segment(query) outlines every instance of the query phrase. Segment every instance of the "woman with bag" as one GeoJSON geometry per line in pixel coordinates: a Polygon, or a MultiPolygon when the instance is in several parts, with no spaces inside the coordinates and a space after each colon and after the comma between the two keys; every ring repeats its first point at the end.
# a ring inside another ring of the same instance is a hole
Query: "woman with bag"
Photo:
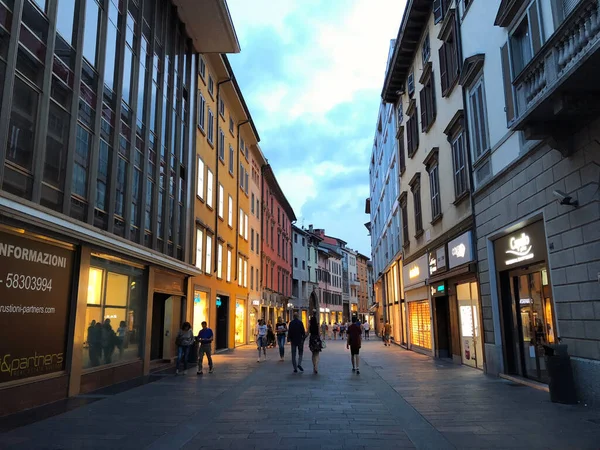
{"type": "Polygon", "coordinates": [[[179,374],[179,367],[181,359],[183,358],[184,368],[183,374],[185,375],[187,372],[187,368],[190,348],[194,342],[194,336],[193,331],[189,322],[184,322],[180,330],[177,335],[175,343],[178,348],[178,354],[176,362],[176,374],[179,374]]]}
{"type": "Polygon", "coordinates": [[[314,374],[318,374],[318,365],[320,357],[320,353],[324,347],[324,343],[321,339],[319,333],[319,327],[316,316],[312,316],[310,320],[309,327],[309,348],[312,353],[312,358],[313,368],[314,374]]]}

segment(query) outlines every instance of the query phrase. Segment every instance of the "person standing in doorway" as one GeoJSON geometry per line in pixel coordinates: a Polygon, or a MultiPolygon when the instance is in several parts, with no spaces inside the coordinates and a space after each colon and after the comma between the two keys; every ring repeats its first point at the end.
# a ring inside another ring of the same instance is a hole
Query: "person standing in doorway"
{"type": "Polygon", "coordinates": [[[352,371],[357,373],[357,375],[360,374],[359,365],[359,351],[361,347],[361,343],[362,333],[361,329],[360,322],[358,322],[356,317],[352,317],[352,325],[348,326],[347,337],[347,349],[349,348],[351,352],[352,371]]]}
{"type": "Polygon", "coordinates": [[[261,363],[261,352],[263,355],[266,362],[266,357],[267,335],[268,329],[265,323],[264,319],[260,319],[256,328],[255,333],[256,340],[258,353],[258,357],[257,362],[261,363]]]}
{"type": "Polygon", "coordinates": [[[312,358],[313,368],[314,374],[318,374],[318,365],[320,357],[320,353],[323,348],[321,339],[319,335],[319,329],[318,322],[316,316],[312,316],[310,320],[309,327],[309,348],[312,353],[312,358]]]}
{"type": "Polygon", "coordinates": [[[369,340],[370,325],[366,319],[363,324],[364,336],[366,340],[369,340]]]}
{"type": "Polygon", "coordinates": [[[388,320],[385,322],[383,333],[384,331],[384,345],[387,346],[391,346],[390,340],[392,327],[388,320]]]}
{"type": "Polygon", "coordinates": [[[206,355],[209,367],[209,373],[213,373],[212,347],[212,343],[214,339],[214,335],[213,330],[207,327],[207,322],[203,321],[201,324],[202,327],[198,335],[198,343],[199,347],[198,354],[198,366],[197,375],[203,375],[203,360],[205,355],[206,355]]]}
{"type": "Polygon", "coordinates": [[[280,361],[284,361],[285,347],[287,328],[287,324],[284,322],[282,317],[279,317],[276,325],[277,341],[279,349],[280,357],[280,361]]]}
{"type": "Polygon", "coordinates": [[[176,337],[176,343],[178,350],[178,354],[176,362],[176,374],[179,374],[179,369],[180,363],[183,357],[183,363],[184,369],[183,374],[185,375],[187,372],[187,368],[189,356],[189,350],[193,343],[194,337],[190,322],[184,322],[176,337]]]}
{"type": "Polygon", "coordinates": [[[288,336],[288,340],[291,344],[292,360],[294,371],[296,374],[299,369],[302,373],[304,371],[302,366],[303,350],[304,342],[306,335],[304,324],[299,319],[298,313],[294,313],[293,318],[289,325],[288,336]],[[296,355],[298,352],[298,362],[296,359],[296,355]]]}

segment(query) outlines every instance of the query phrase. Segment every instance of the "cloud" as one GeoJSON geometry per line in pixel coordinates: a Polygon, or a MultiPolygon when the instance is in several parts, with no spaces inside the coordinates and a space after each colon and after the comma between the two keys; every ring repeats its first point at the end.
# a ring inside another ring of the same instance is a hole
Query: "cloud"
{"type": "Polygon", "coordinates": [[[227,0],[243,51],[229,57],[261,137],[261,148],[272,166],[283,190],[299,218],[298,224],[307,226],[311,224],[347,241],[349,246],[370,255],[370,242],[363,224],[370,219],[364,212],[365,199],[369,196],[368,170],[390,40],[396,37],[406,0],[227,0]]]}

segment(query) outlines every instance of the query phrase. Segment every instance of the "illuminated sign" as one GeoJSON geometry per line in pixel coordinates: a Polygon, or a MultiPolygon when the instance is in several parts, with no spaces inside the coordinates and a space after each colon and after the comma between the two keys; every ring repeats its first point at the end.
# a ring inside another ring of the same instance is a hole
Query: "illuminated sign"
{"type": "Polygon", "coordinates": [[[453,248],[452,249],[452,255],[457,257],[460,258],[464,258],[466,251],[466,246],[462,243],[457,246],[453,248]]]}
{"type": "Polygon", "coordinates": [[[217,297],[216,304],[217,307],[220,307],[222,305],[222,301],[221,301],[220,297],[217,297]]]}
{"type": "Polygon", "coordinates": [[[413,266],[409,271],[409,278],[415,278],[419,276],[420,272],[419,267],[417,266],[413,266]]]}
{"type": "Polygon", "coordinates": [[[429,274],[432,275],[440,271],[445,270],[446,266],[446,262],[445,247],[443,246],[434,251],[429,253],[429,274]]]}
{"type": "Polygon", "coordinates": [[[446,295],[446,289],[445,282],[442,282],[431,285],[430,288],[431,296],[434,297],[441,297],[446,295]]]}
{"type": "Polygon", "coordinates": [[[473,252],[472,237],[471,231],[468,231],[448,243],[449,257],[449,268],[452,269],[455,267],[471,262],[474,258],[473,252]]]}
{"type": "Polygon", "coordinates": [[[258,306],[260,305],[260,301],[258,300],[252,300],[252,305],[254,306],[258,306]]]}
{"type": "Polygon", "coordinates": [[[518,263],[527,260],[533,259],[534,255],[532,252],[533,247],[531,243],[530,237],[525,233],[521,233],[521,235],[516,237],[511,237],[509,240],[509,249],[504,252],[507,254],[515,257],[505,261],[505,265],[510,265],[518,263]]]}

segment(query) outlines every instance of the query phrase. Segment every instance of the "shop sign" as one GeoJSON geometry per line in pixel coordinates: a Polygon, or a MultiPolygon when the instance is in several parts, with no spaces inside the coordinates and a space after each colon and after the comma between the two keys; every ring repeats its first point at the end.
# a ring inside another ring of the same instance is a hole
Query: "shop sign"
{"type": "Polygon", "coordinates": [[[433,297],[442,297],[447,295],[445,282],[441,282],[434,284],[430,285],[431,295],[433,297]]]}
{"type": "Polygon", "coordinates": [[[260,301],[258,300],[252,300],[252,305],[255,306],[260,306],[260,301]]]}
{"type": "Polygon", "coordinates": [[[445,270],[446,266],[446,262],[445,247],[443,246],[434,251],[429,253],[429,274],[432,275],[441,271],[445,270]]]}
{"type": "Polygon", "coordinates": [[[71,250],[21,236],[0,232],[0,383],[28,378],[65,370],[65,358],[71,288],[72,284],[73,251],[71,250]]]}
{"type": "Polygon", "coordinates": [[[501,271],[524,264],[528,264],[534,261],[544,260],[546,256],[545,236],[543,222],[539,221],[494,242],[497,269],[501,271]]]}
{"type": "Polygon", "coordinates": [[[473,259],[472,232],[468,231],[448,243],[449,259],[449,269],[471,262],[473,259]]]}
{"type": "Polygon", "coordinates": [[[423,282],[427,279],[428,273],[428,254],[427,254],[410,263],[403,267],[403,273],[404,283],[403,283],[405,287],[413,285],[418,283],[423,282]]]}

